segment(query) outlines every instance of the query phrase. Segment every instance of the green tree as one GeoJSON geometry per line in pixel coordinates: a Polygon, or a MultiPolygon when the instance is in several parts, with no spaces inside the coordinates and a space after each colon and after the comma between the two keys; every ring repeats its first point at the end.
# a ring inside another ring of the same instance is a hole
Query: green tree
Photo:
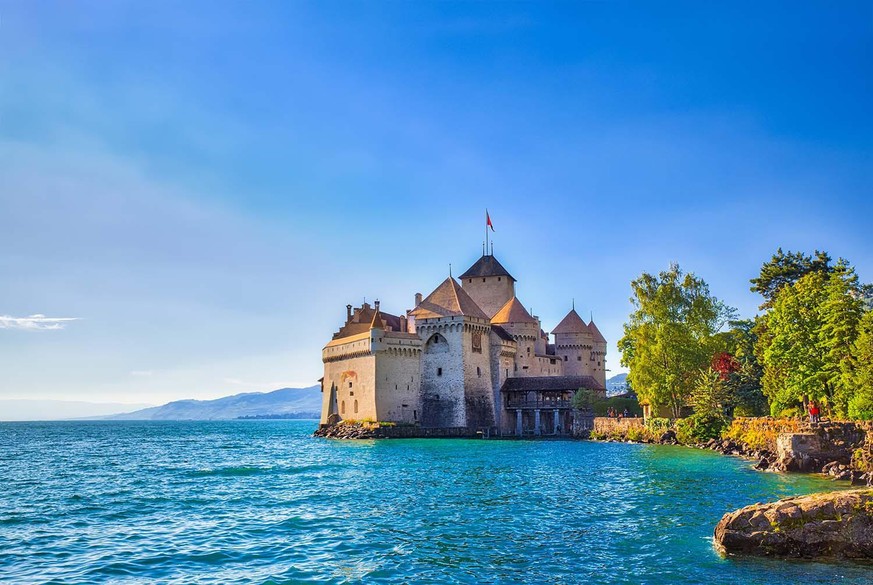
{"type": "Polygon", "coordinates": [[[642,402],[647,402],[654,407],[668,406],[677,418],[688,401],[698,372],[709,365],[714,354],[726,350],[726,338],[717,333],[734,316],[735,311],[710,294],[707,284],[692,274],[684,274],[676,263],[667,270],[656,275],[645,273],[631,283],[633,295],[630,299],[634,307],[619,344],[622,354],[621,363],[630,369],[628,379],[642,402]]]}
{"type": "Polygon", "coordinates": [[[858,334],[853,346],[850,359],[843,362],[843,386],[854,389],[848,401],[848,417],[868,420],[873,419],[873,310],[866,310],[858,325],[858,334]]]}
{"type": "Polygon", "coordinates": [[[763,369],[755,351],[758,339],[755,320],[747,319],[745,320],[731,321],[729,334],[730,340],[730,352],[736,364],[736,368],[730,373],[726,384],[736,415],[745,416],[760,416],[769,412],[769,405],[762,388],[763,369]]]}
{"type": "Polygon", "coordinates": [[[762,310],[770,308],[778,292],[786,286],[792,285],[805,275],[812,272],[831,272],[831,259],[828,253],[816,250],[813,256],[797,252],[784,252],[780,246],[770,260],[763,265],[758,277],[751,279],[752,286],[750,291],[760,293],[766,301],[761,305],[762,310]]]}
{"type": "Polygon", "coordinates": [[[710,367],[699,372],[690,398],[690,402],[694,409],[694,414],[699,415],[707,414],[708,415],[725,416],[725,412],[731,408],[732,402],[729,388],[721,373],[710,367]]]}
{"type": "Polygon", "coordinates": [[[782,288],[773,300],[772,307],[765,317],[766,337],[760,338],[762,362],[764,366],[763,386],[765,394],[770,398],[771,410],[774,414],[812,399],[827,404],[835,415],[841,417],[848,415],[848,405],[856,387],[845,374],[853,362],[859,323],[864,310],[864,294],[853,268],[841,258],[830,272],[818,271],[808,273],[792,284],[782,288]]]}

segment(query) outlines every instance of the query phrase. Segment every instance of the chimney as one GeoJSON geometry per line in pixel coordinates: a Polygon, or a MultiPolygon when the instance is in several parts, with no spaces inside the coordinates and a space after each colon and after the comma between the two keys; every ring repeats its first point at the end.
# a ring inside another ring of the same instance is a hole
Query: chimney
{"type": "Polygon", "coordinates": [[[380,302],[378,299],[374,301],[375,310],[378,311],[379,311],[380,306],[380,302]]]}
{"type": "Polygon", "coordinates": [[[347,304],[346,309],[347,307],[347,321],[351,321],[352,315],[352,306],[351,304],[347,304]]]}
{"type": "Polygon", "coordinates": [[[420,293],[416,293],[415,296],[415,305],[416,307],[421,304],[422,300],[422,294],[420,293]]]}
{"type": "Polygon", "coordinates": [[[405,333],[408,332],[408,324],[407,317],[401,314],[400,319],[400,331],[405,333]]]}

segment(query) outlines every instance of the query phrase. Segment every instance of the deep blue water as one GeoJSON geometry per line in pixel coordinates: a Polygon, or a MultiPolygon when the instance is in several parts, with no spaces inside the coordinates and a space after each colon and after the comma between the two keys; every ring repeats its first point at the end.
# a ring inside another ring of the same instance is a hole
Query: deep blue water
{"type": "Polygon", "coordinates": [[[229,422],[100,422],[0,423],[0,583],[98,583],[102,582],[179,583],[672,583],[870,583],[873,566],[722,558],[713,549],[710,534],[723,513],[757,501],[833,488],[825,479],[757,473],[744,461],[686,448],[562,441],[434,440],[334,441],[311,438],[314,421],[237,421],[229,422]]]}

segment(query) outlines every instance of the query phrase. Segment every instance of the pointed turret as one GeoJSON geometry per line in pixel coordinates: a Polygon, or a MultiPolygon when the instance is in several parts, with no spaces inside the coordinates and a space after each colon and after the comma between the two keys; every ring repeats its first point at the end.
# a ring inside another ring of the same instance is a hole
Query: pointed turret
{"type": "Polygon", "coordinates": [[[460,280],[463,288],[489,318],[493,316],[511,299],[515,296],[515,279],[493,255],[484,254],[465,272],[461,275],[460,280]]]}
{"type": "Polygon", "coordinates": [[[555,328],[552,332],[552,334],[580,334],[589,333],[589,329],[582,318],[578,314],[574,309],[573,308],[555,328]]]}
{"type": "Polygon", "coordinates": [[[607,341],[592,320],[588,325],[588,328],[592,335],[594,342],[606,344],[607,341]]]}
{"type": "Polygon", "coordinates": [[[537,320],[533,318],[520,301],[516,297],[512,297],[491,319],[491,323],[496,324],[523,323],[538,324],[537,320]]]}
{"type": "Polygon", "coordinates": [[[449,277],[444,281],[414,309],[410,313],[416,320],[436,318],[451,316],[469,316],[487,320],[489,318],[476,303],[453,278],[449,277]]]}

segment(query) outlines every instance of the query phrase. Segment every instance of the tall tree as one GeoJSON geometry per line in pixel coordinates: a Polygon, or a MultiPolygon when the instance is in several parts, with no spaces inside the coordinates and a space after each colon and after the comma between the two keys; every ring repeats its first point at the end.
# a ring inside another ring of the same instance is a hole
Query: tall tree
{"type": "Polygon", "coordinates": [[[761,309],[769,309],[779,291],[786,286],[792,285],[805,275],[812,272],[831,272],[831,258],[827,252],[816,250],[813,256],[798,252],[784,252],[780,246],[770,260],[763,265],[758,277],[751,279],[752,286],[750,291],[760,293],[766,301],[761,305],[761,309]]]}
{"type": "Polygon", "coordinates": [[[716,368],[727,373],[726,385],[736,414],[744,416],[760,416],[769,412],[769,407],[767,399],[762,390],[763,369],[755,352],[757,337],[754,320],[745,320],[731,321],[729,331],[731,359],[727,367],[722,365],[716,368]]]}
{"type": "Polygon", "coordinates": [[[853,268],[843,258],[829,272],[817,271],[808,273],[792,284],[784,286],[774,298],[771,309],[764,317],[766,336],[760,338],[762,362],[764,366],[764,391],[770,399],[773,414],[811,399],[825,402],[836,416],[847,416],[850,399],[856,389],[844,373],[851,366],[859,324],[864,310],[864,289],[859,283],[853,268]]]}
{"type": "Polygon", "coordinates": [[[766,320],[770,343],[763,350],[764,378],[764,391],[770,400],[772,413],[777,414],[787,408],[796,406],[807,397],[819,400],[825,397],[823,384],[824,376],[825,353],[819,342],[819,333],[823,325],[821,312],[819,308],[825,299],[826,276],[820,272],[812,272],[799,279],[796,283],[784,287],[775,298],[766,320]]]}
{"type": "Polygon", "coordinates": [[[737,311],[711,295],[707,284],[693,274],[684,274],[677,264],[671,264],[670,269],[655,275],[644,273],[631,283],[633,311],[624,327],[624,335],[618,344],[622,352],[621,364],[630,369],[628,379],[642,402],[647,402],[654,407],[667,406],[677,418],[683,406],[687,404],[700,370],[708,367],[714,355],[726,349],[726,339],[718,333],[737,311]]]}
{"type": "Polygon", "coordinates": [[[844,386],[854,389],[848,401],[848,414],[850,418],[873,419],[873,310],[866,310],[858,325],[858,335],[853,345],[850,359],[843,362],[843,368],[844,386]]]}

